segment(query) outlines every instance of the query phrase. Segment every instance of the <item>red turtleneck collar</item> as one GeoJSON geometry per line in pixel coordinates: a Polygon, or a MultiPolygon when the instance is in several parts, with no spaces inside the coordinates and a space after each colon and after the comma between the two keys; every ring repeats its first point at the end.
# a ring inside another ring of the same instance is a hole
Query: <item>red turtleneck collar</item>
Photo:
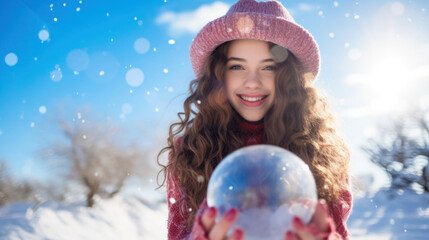
{"type": "Polygon", "coordinates": [[[250,122],[240,117],[237,121],[241,132],[244,145],[246,146],[258,144],[262,144],[263,142],[264,130],[264,125],[263,120],[256,122],[250,122]]]}

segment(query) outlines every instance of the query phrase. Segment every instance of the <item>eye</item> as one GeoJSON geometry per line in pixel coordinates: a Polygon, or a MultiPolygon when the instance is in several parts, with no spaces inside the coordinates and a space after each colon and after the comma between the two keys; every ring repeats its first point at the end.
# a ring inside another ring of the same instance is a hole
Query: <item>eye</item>
{"type": "Polygon", "coordinates": [[[245,69],[240,65],[233,65],[228,68],[231,70],[240,70],[245,69]]]}
{"type": "Polygon", "coordinates": [[[277,66],[273,65],[268,65],[270,66],[266,66],[263,70],[276,71],[277,70],[277,66]]]}

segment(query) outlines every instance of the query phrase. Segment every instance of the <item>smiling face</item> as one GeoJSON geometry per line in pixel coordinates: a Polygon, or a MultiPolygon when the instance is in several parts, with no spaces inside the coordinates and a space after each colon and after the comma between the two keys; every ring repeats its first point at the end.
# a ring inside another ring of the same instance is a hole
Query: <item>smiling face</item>
{"type": "Polygon", "coordinates": [[[269,45],[266,41],[244,39],[242,40],[236,40],[231,43],[228,50],[225,77],[226,94],[229,101],[234,108],[242,117],[248,121],[258,121],[263,118],[272,105],[274,100],[275,85],[276,64],[270,52],[269,45]]]}

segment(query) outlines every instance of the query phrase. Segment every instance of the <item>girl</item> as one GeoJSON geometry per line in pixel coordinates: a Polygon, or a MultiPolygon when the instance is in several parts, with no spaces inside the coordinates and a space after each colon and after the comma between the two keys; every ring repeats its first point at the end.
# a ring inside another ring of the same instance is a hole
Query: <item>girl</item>
{"type": "Polygon", "coordinates": [[[348,172],[349,152],[343,140],[339,137],[331,115],[328,111],[326,102],[312,85],[319,72],[319,52],[318,47],[312,36],[303,28],[296,24],[285,8],[278,1],[258,2],[254,0],[241,0],[230,8],[226,15],[207,24],[197,35],[193,41],[190,51],[191,62],[197,78],[190,83],[190,96],[184,101],[184,112],[178,114],[180,121],[171,125],[168,140],[168,146],[159,153],[169,151],[169,163],[160,170],[166,174],[163,185],[166,179],[169,211],[168,224],[168,239],[244,239],[246,233],[238,227],[228,238],[226,234],[238,216],[237,209],[230,209],[216,224],[217,208],[208,208],[205,198],[209,179],[214,169],[226,155],[243,146],[265,143],[280,146],[297,154],[310,168],[316,180],[319,200],[312,220],[307,226],[296,216],[292,222],[294,233],[290,232],[285,233],[285,239],[348,239],[349,235],[345,224],[351,210],[352,199],[349,187],[349,176],[348,172]]]}

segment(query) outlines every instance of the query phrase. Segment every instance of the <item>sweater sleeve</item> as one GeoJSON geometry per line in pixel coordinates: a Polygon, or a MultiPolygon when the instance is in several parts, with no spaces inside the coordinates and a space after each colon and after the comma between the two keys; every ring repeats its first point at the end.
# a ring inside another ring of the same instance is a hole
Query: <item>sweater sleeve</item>
{"type": "MultiPolygon", "coordinates": [[[[187,220],[189,216],[185,213],[182,213],[180,207],[178,200],[181,198],[181,193],[180,188],[175,180],[174,176],[171,176],[169,170],[167,170],[167,191],[168,213],[168,220],[167,224],[168,234],[168,240],[184,240],[189,233],[189,230],[187,226],[187,220]]],[[[169,157],[169,161],[171,160],[172,154],[170,151],[169,157]]]]}
{"type": "Polygon", "coordinates": [[[347,240],[350,239],[350,235],[347,229],[346,223],[349,216],[351,212],[352,206],[352,196],[350,190],[344,190],[341,194],[338,200],[333,203],[331,210],[331,215],[334,221],[333,222],[334,228],[330,229],[334,229],[331,233],[328,238],[330,240],[343,239],[347,240]]]}
{"type": "Polygon", "coordinates": [[[202,213],[208,208],[207,202],[206,198],[201,205],[196,215],[191,233],[190,232],[189,239],[192,240],[208,240],[206,232],[201,222],[202,213]]]}

